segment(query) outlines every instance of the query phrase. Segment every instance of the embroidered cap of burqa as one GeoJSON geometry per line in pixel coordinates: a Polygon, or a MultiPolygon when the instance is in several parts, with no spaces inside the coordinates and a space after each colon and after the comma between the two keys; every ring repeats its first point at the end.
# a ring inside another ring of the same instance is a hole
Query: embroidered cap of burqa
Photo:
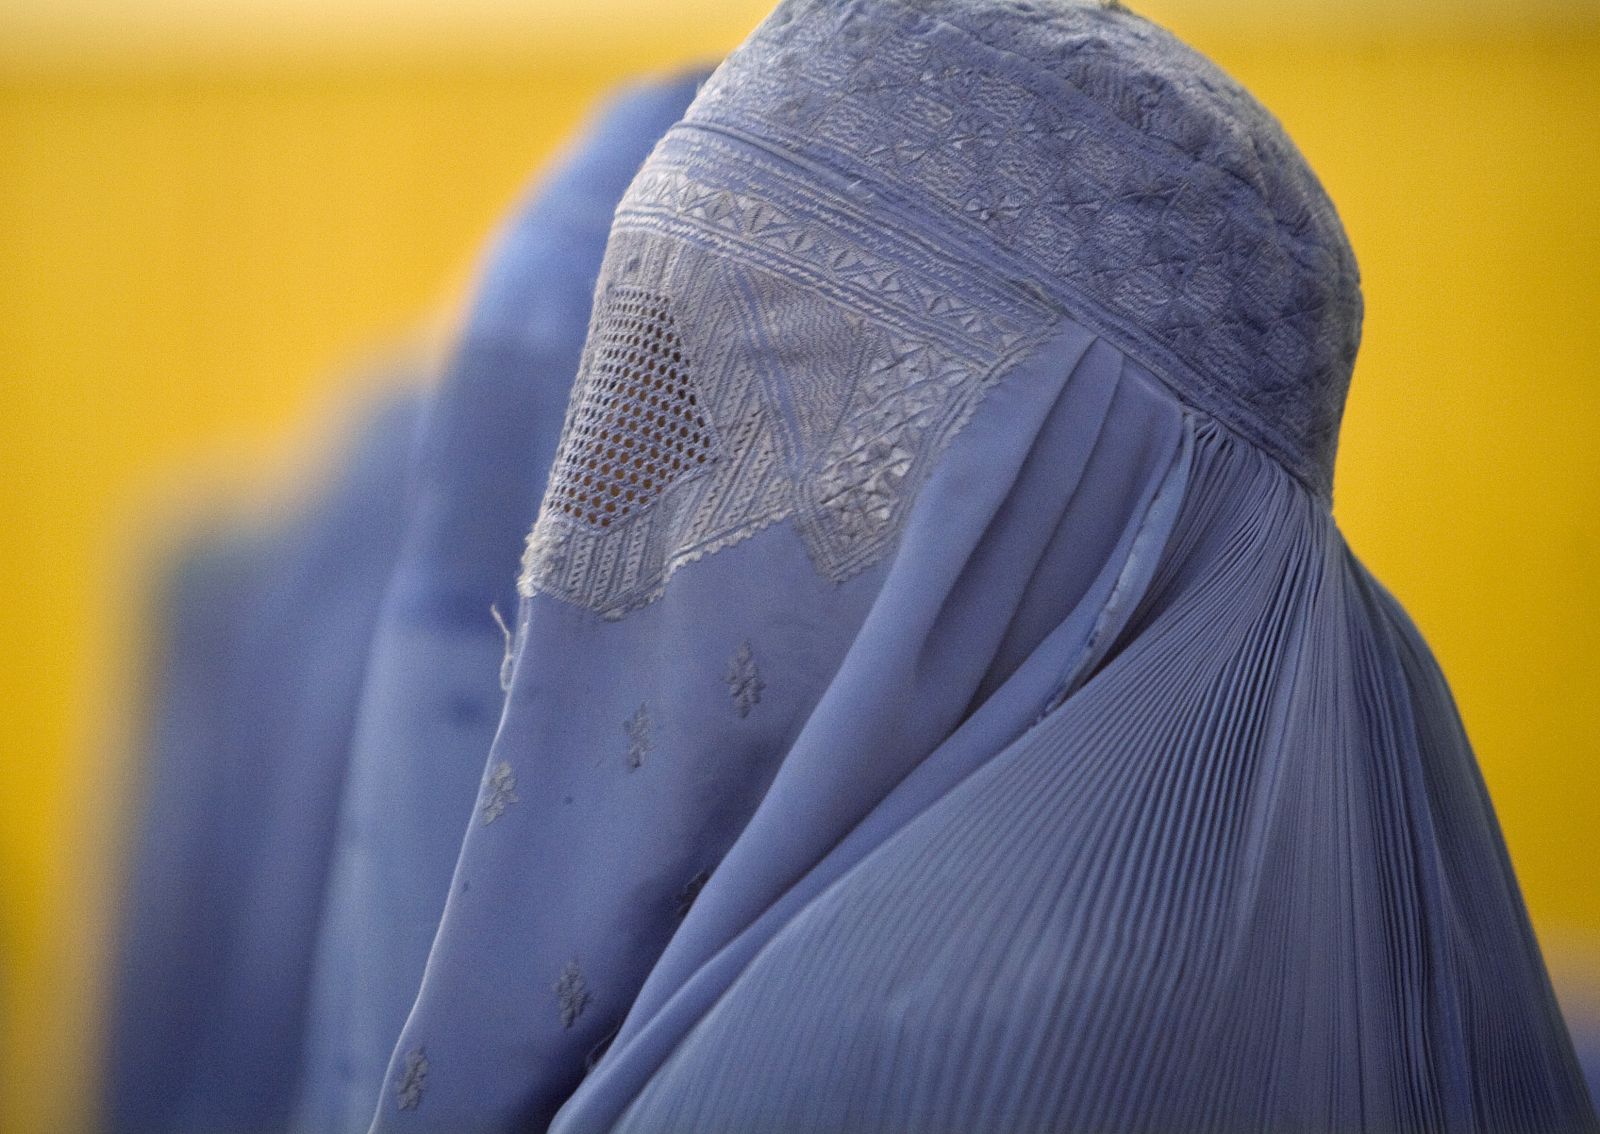
{"type": "Polygon", "coordinates": [[[1411,622],[1345,546],[1329,510],[1333,455],[1362,312],[1355,260],[1328,197],[1277,123],[1240,86],[1163,31],[1114,6],[990,0],[790,0],[720,69],[645,164],[616,214],[565,432],[525,557],[515,679],[480,797],[443,920],[378,1112],[376,1130],[800,1131],[1589,1130],[1594,1122],[1483,786],[1442,676],[1411,622]]]}

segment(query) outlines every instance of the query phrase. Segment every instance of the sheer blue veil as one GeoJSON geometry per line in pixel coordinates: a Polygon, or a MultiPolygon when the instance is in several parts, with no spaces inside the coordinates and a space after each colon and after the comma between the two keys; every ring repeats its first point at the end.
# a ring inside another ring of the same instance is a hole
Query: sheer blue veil
{"type": "Polygon", "coordinates": [[[366,669],[317,947],[296,1128],[306,1134],[363,1130],[426,961],[501,704],[505,621],[516,618],[515,574],[522,541],[543,490],[580,351],[612,212],[650,147],[687,106],[701,75],[689,74],[631,87],[608,98],[549,173],[542,175],[493,240],[441,387],[427,405],[399,555],[387,586],[366,669]]]}

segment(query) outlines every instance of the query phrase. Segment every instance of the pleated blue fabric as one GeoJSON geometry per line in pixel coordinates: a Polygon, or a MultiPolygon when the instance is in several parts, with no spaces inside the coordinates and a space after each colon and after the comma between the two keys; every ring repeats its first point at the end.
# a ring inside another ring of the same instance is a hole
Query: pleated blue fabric
{"type": "Polygon", "coordinates": [[[1573,1032],[1574,1042],[1580,1064],[1583,1069],[1591,1099],[1600,1098],[1600,1021],[1595,1018],[1596,1013],[1576,1014],[1569,1012],[1568,1020],[1573,1032]]]}
{"type": "Polygon", "coordinates": [[[931,805],[883,808],[894,833],[824,872],[836,879],[769,935],[610,1127],[603,1085],[573,1105],[560,1129],[737,1131],[884,1130],[1550,1131],[1592,1129],[1592,1118],[1469,752],[1437,668],[1407,618],[1349,554],[1326,512],[1273,463],[1210,425],[1197,426],[1182,514],[1137,610],[1103,662],[1065,701],[1001,751],[941,779],[931,805]]]}
{"type": "Polygon", "coordinates": [[[131,1133],[282,1130],[289,1118],[299,1066],[311,960],[366,651],[400,535],[405,478],[418,420],[418,398],[407,394],[374,410],[313,507],[261,530],[240,526],[197,537],[165,581],[158,614],[163,633],[137,777],[122,903],[109,969],[101,1108],[104,1128],[131,1133]]]}
{"type": "Polygon", "coordinates": [[[1278,124],[1239,85],[1166,33],[1117,6],[1058,0],[787,0],[712,77],[644,164],[616,211],[561,437],[523,557],[512,681],[415,1004],[391,1058],[372,1129],[386,1132],[1215,1131],[1593,1131],[1597,1124],[1480,777],[1443,676],[1407,616],[1350,552],[1331,517],[1332,462],[1363,309],[1355,259],[1328,195],[1278,124]]]}
{"type": "Polygon", "coordinates": [[[691,74],[631,89],[612,98],[553,172],[541,180],[493,242],[444,382],[427,407],[400,555],[389,583],[367,662],[349,773],[321,924],[296,1127],[305,1134],[363,1131],[424,967],[455,863],[462,827],[471,819],[481,770],[501,710],[500,670],[506,644],[491,612],[515,619],[515,575],[522,542],[544,487],[579,356],[612,212],[649,149],[686,107],[701,76],[691,74]]]}

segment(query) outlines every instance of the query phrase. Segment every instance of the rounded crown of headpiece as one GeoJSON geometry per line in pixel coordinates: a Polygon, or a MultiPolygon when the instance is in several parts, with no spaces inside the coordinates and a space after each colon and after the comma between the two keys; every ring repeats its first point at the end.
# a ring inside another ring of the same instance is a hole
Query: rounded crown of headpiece
{"type": "Polygon", "coordinates": [[[1314,173],[1274,117],[1234,80],[1171,34],[1114,4],[1070,0],[786,0],[710,80],[685,121],[739,134],[837,175],[848,189],[869,189],[897,209],[933,215],[995,269],[1024,282],[1149,365],[1181,397],[1268,451],[1314,491],[1328,495],[1341,414],[1360,337],[1362,305],[1356,261],[1335,209],[1314,173]]]}

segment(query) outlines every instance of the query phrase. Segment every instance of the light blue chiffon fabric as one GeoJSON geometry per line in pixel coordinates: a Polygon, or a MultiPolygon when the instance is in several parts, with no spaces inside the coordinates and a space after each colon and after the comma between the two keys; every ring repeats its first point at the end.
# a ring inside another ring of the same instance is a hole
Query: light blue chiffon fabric
{"type": "Polygon", "coordinates": [[[1218,69],[1120,6],[1053,0],[787,0],[715,74],[636,177],[614,220],[576,388],[523,565],[513,680],[421,987],[378,1098],[374,1132],[857,1131],[1577,1131],[1597,1128],[1488,800],[1444,679],[1410,620],[1346,547],[1329,511],[1334,449],[1362,317],[1355,261],[1330,201],[1276,121],[1218,69]]]}
{"type": "Polygon", "coordinates": [[[388,587],[369,658],[318,948],[297,1129],[310,1134],[364,1130],[425,964],[501,705],[500,670],[506,645],[490,608],[516,618],[515,566],[543,488],[579,356],[612,212],[649,149],[689,103],[699,77],[688,75],[627,91],[611,100],[556,169],[515,213],[494,242],[445,381],[428,407],[402,550],[388,587]]]}
{"type": "Polygon", "coordinates": [[[407,461],[416,433],[418,398],[407,395],[374,411],[313,506],[262,529],[240,526],[197,537],[165,582],[158,613],[164,639],[150,670],[157,675],[140,762],[123,903],[110,965],[102,1107],[104,1128],[132,1133],[279,1130],[288,1121],[300,1056],[312,953],[367,648],[399,539],[407,461]]]}

